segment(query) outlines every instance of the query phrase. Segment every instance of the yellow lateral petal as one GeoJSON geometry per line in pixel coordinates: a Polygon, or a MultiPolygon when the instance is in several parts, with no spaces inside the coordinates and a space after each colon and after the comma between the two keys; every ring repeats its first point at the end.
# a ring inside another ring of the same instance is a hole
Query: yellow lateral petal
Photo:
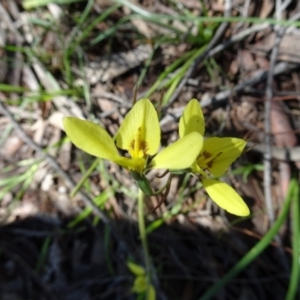
{"type": "Polygon", "coordinates": [[[101,158],[109,160],[114,161],[119,158],[119,154],[114,142],[105,129],[98,125],[89,121],[87,121],[72,117],[65,117],[63,120],[63,125],[67,135],[70,139],[77,147],[90,154],[101,158]]]}
{"type": "Polygon", "coordinates": [[[173,170],[177,170],[189,168],[195,161],[201,150],[203,143],[203,136],[196,132],[193,132],[178,140],[164,149],[159,153],[155,156],[150,165],[154,168],[166,169],[173,170]]]}
{"type": "Polygon", "coordinates": [[[232,214],[239,216],[247,216],[250,214],[250,210],[243,200],[232,187],[225,183],[217,180],[207,178],[202,180],[203,186],[205,187],[206,191],[212,200],[217,203],[220,207],[232,214]]]}
{"type": "Polygon", "coordinates": [[[127,261],[127,265],[129,269],[133,274],[137,276],[140,275],[145,275],[145,269],[139,265],[138,265],[133,262],[129,261],[127,261]]]}
{"type": "Polygon", "coordinates": [[[128,151],[132,157],[143,157],[146,155],[153,155],[157,152],[160,142],[160,129],[158,117],[157,113],[153,105],[149,99],[142,99],[136,102],[136,103],[126,116],[124,120],[121,125],[117,134],[116,141],[117,147],[128,151]]]}
{"type": "Polygon", "coordinates": [[[134,281],[132,289],[132,292],[138,293],[142,293],[142,292],[146,291],[147,287],[147,281],[145,276],[137,276],[134,281]]]}
{"type": "Polygon", "coordinates": [[[196,131],[202,135],[204,135],[205,127],[205,123],[203,113],[201,107],[199,103],[196,99],[191,99],[185,108],[182,117],[180,118],[179,125],[179,135],[181,138],[192,132],[196,131]]]}
{"type": "Polygon", "coordinates": [[[156,291],[153,285],[151,284],[148,289],[147,298],[147,300],[156,300],[156,291]]]}
{"type": "Polygon", "coordinates": [[[236,138],[232,138],[228,137],[224,138],[213,137],[205,140],[201,154],[197,162],[200,168],[208,168],[213,175],[217,177],[223,175],[230,165],[241,155],[246,144],[244,140],[236,138]],[[209,158],[208,154],[212,155],[209,158]]]}

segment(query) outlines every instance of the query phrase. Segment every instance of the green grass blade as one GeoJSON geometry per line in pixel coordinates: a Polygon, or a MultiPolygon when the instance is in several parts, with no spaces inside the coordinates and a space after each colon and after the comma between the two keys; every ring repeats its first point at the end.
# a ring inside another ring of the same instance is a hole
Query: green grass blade
{"type": "Polygon", "coordinates": [[[199,23],[221,23],[225,22],[232,23],[243,23],[241,24],[249,23],[258,24],[267,23],[271,25],[291,26],[300,27],[300,21],[288,20],[279,20],[271,18],[266,18],[266,19],[255,17],[248,17],[246,18],[242,16],[236,17],[212,16],[198,16],[179,14],[162,14],[152,13],[142,8],[127,0],[115,0],[115,2],[122,3],[123,5],[128,7],[134,12],[141,18],[148,21],[153,22],[158,20],[162,20],[166,21],[169,20],[173,21],[177,20],[182,21],[187,21],[199,23]]]}
{"type": "Polygon", "coordinates": [[[166,105],[177,87],[180,82],[185,75],[185,74],[192,64],[205,50],[207,46],[207,44],[205,44],[192,54],[191,56],[184,64],[180,69],[178,73],[172,78],[169,81],[165,86],[170,86],[166,93],[165,94],[163,100],[163,105],[166,105]]]}
{"type": "Polygon", "coordinates": [[[154,92],[159,88],[161,88],[161,86],[163,82],[164,79],[170,74],[185,61],[192,55],[194,54],[196,50],[193,49],[193,50],[187,52],[182,55],[182,57],[181,57],[176,60],[164,70],[155,82],[150,88],[145,95],[145,98],[147,98],[154,92]]]}
{"type": "MultiPolygon", "coordinates": [[[[4,130],[2,128],[2,133],[0,137],[0,148],[2,148],[4,143],[8,137],[11,133],[13,129],[13,125],[12,124],[8,124],[4,130]]],[[[2,170],[3,172],[3,169],[2,170]]]]}
{"type": "MultiPolygon", "coordinates": [[[[82,93],[86,103],[87,109],[89,111],[91,111],[92,104],[90,92],[90,88],[88,80],[84,80],[82,88],[82,93]]],[[[87,78],[87,73],[86,75],[85,67],[84,54],[81,48],[78,48],[77,55],[78,59],[79,67],[85,79],[87,78]]]]}
{"type": "Polygon", "coordinates": [[[53,239],[50,237],[46,237],[42,246],[41,252],[40,252],[36,266],[35,271],[36,273],[40,273],[44,266],[47,260],[47,258],[51,241],[53,239]]]}
{"type": "Polygon", "coordinates": [[[236,264],[221,280],[217,282],[210,288],[207,291],[199,300],[206,300],[210,299],[216,295],[220,289],[224,287],[227,283],[239,273],[255,259],[270,243],[284,222],[287,217],[292,199],[295,194],[295,191],[299,188],[297,187],[298,183],[296,179],[292,179],[290,183],[288,194],[285,200],[283,208],[281,212],[276,221],[264,237],[236,264]]]}
{"type": "Polygon", "coordinates": [[[119,29],[121,25],[125,24],[125,23],[130,21],[131,17],[132,16],[126,16],[122,18],[118,21],[118,22],[99,35],[94,38],[90,43],[91,46],[93,46],[98,43],[102,41],[112,35],[119,29]]]}
{"type": "Polygon", "coordinates": [[[299,290],[299,286],[300,284],[299,280],[300,264],[300,223],[299,200],[300,202],[299,195],[299,187],[300,186],[296,185],[294,191],[292,207],[292,250],[293,248],[292,264],[291,277],[287,295],[285,300],[291,300],[296,299],[297,290],[299,290]]]}
{"type": "Polygon", "coordinates": [[[67,227],[69,228],[73,228],[86,219],[92,212],[93,211],[91,207],[89,206],[90,207],[85,207],[81,213],[76,216],[73,220],[69,222],[67,227]]]}
{"type": "Polygon", "coordinates": [[[107,267],[110,275],[112,276],[115,275],[115,271],[113,265],[111,255],[111,246],[112,241],[111,237],[111,233],[110,229],[106,226],[104,228],[104,242],[105,254],[104,252],[107,267]]]}
{"type": "Polygon", "coordinates": [[[94,4],[94,0],[88,0],[87,4],[85,8],[78,21],[78,25],[82,25],[85,21],[87,19],[88,15],[90,12],[94,4]]]}
{"type": "Polygon", "coordinates": [[[70,47],[71,49],[69,53],[72,54],[76,46],[81,43],[84,39],[88,37],[90,33],[98,24],[102,22],[110,15],[117,10],[120,6],[120,4],[116,4],[110,7],[102,13],[88,26],[85,28],[81,35],[71,47],[70,47]]]}
{"type": "MultiPolygon", "coordinates": [[[[81,222],[85,220],[93,211],[93,210],[90,206],[85,208],[83,208],[85,209],[70,222],[68,224],[68,228],[72,228],[79,224],[81,222]]],[[[101,209],[102,209],[106,202],[113,193],[111,190],[106,190],[108,191],[104,191],[99,195],[93,199],[93,202],[101,209]]]]}
{"type": "Polygon", "coordinates": [[[156,50],[158,49],[159,45],[160,44],[155,44],[151,53],[146,61],[139,77],[136,85],[137,87],[141,86],[142,83],[150,66],[156,50]]]}
{"type": "Polygon", "coordinates": [[[40,164],[36,163],[25,173],[27,175],[22,185],[22,186],[18,192],[15,197],[16,199],[21,200],[22,197],[25,192],[29,187],[32,182],[34,176],[39,167],[39,165],[40,164]]]}
{"type": "Polygon", "coordinates": [[[0,86],[0,91],[4,92],[8,92],[23,93],[29,90],[26,88],[22,88],[24,87],[17,86],[1,83],[0,86]]]}
{"type": "Polygon", "coordinates": [[[52,3],[61,4],[59,5],[65,4],[69,4],[82,1],[84,0],[24,0],[23,2],[23,6],[25,10],[30,9],[38,7],[47,5],[52,3]]]}
{"type": "Polygon", "coordinates": [[[73,197],[77,194],[78,191],[84,183],[88,178],[93,171],[97,166],[100,160],[100,158],[96,158],[93,163],[83,176],[81,179],[71,192],[70,196],[73,197]]]}

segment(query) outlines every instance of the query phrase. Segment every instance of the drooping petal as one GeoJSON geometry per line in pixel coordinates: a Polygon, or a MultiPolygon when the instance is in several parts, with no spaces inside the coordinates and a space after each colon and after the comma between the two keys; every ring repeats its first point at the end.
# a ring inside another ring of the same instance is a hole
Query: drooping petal
{"type": "Polygon", "coordinates": [[[201,107],[199,103],[196,99],[191,99],[185,108],[182,117],[180,118],[179,125],[179,135],[181,138],[192,132],[196,131],[202,135],[204,135],[205,127],[205,123],[203,113],[201,107]]]}
{"type": "Polygon", "coordinates": [[[214,179],[205,178],[202,181],[204,187],[205,187],[206,191],[212,200],[217,203],[220,207],[232,214],[239,216],[247,216],[250,214],[250,210],[243,200],[232,187],[225,183],[214,179]]]}
{"type": "Polygon", "coordinates": [[[126,116],[124,120],[121,125],[117,134],[116,141],[117,147],[126,150],[130,153],[131,157],[144,157],[147,155],[153,155],[157,152],[160,142],[160,129],[158,117],[157,113],[153,105],[149,99],[142,99],[136,102],[136,103],[126,116]]]}
{"type": "Polygon", "coordinates": [[[203,148],[197,161],[199,168],[207,168],[214,176],[218,177],[224,174],[230,165],[242,154],[243,150],[247,143],[242,139],[226,137],[222,138],[214,137],[204,140],[203,148]]]}
{"type": "Polygon", "coordinates": [[[105,129],[98,125],[89,121],[83,120],[77,118],[71,117],[65,117],[63,120],[63,125],[67,135],[70,139],[77,147],[90,154],[98,157],[112,161],[116,160],[120,157],[117,149],[114,142],[105,129]]]}
{"type": "Polygon", "coordinates": [[[147,296],[147,300],[153,300],[157,299],[156,295],[156,291],[153,285],[151,284],[148,289],[147,296]]]}
{"type": "Polygon", "coordinates": [[[159,153],[155,156],[151,163],[152,168],[156,168],[174,170],[179,170],[189,168],[195,161],[201,150],[203,143],[203,136],[196,132],[193,132],[189,134],[178,140],[164,149],[159,153]]]}

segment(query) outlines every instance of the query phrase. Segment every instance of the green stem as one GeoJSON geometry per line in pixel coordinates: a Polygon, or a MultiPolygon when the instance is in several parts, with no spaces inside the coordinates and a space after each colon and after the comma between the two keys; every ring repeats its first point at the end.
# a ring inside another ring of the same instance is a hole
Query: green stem
{"type": "Polygon", "coordinates": [[[149,291],[151,277],[150,258],[148,246],[146,230],[145,226],[144,211],[144,195],[143,191],[139,188],[138,199],[138,220],[139,232],[143,250],[144,254],[145,263],[145,267],[147,276],[147,295],[149,291]]]}
{"type": "Polygon", "coordinates": [[[296,183],[294,190],[292,208],[291,218],[292,226],[292,246],[293,250],[292,257],[292,267],[288,291],[285,299],[288,300],[297,299],[297,291],[299,291],[300,265],[299,267],[300,245],[300,235],[299,231],[300,225],[299,202],[299,187],[296,183]]]}

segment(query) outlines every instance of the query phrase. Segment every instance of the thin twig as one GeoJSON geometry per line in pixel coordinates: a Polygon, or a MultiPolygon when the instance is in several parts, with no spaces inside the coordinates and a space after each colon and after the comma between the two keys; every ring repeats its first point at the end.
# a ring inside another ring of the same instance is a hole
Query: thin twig
{"type": "Polygon", "coordinates": [[[1,3],[0,4],[0,16],[2,20],[4,20],[9,29],[11,33],[13,33],[15,37],[18,44],[21,44],[24,40],[21,34],[16,29],[10,16],[5,9],[1,3]]]}
{"type": "Polygon", "coordinates": [[[91,94],[92,99],[93,98],[103,98],[109,100],[110,100],[119,104],[119,106],[125,107],[127,108],[131,108],[133,104],[125,102],[124,99],[112,93],[106,92],[99,92],[101,93],[97,93],[91,94]]]}
{"type": "MultiPolygon", "coordinates": [[[[201,101],[201,107],[206,107],[211,105],[215,105],[217,106],[228,100],[228,98],[236,93],[244,91],[246,88],[265,81],[268,75],[269,71],[260,71],[253,77],[240,83],[231,89],[224,91],[220,92],[211,98],[206,98],[201,101]]],[[[174,118],[179,118],[182,114],[184,107],[179,107],[169,111],[172,113],[166,115],[160,122],[161,126],[165,125],[174,120],[174,118]]],[[[279,75],[286,71],[295,69],[299,67],[299,64],[280,62],[275,66],[274,71],[274,75],[279,75]]]]}
{"type": "Polygon", "coordinates": [[[222,51],[226,49],[233,44],[242,40],[248,36],[252,34],[263,30],[271,26],[267,23],[262,23],[264,24],[259,24],[243,30],[243,31],[240,32],[231,37],[230,38],[214,48],[209,52],[207,57],[211,57],[222,51]]]}
{"type": "MultiPolygon", "coordinates": [[[[266,99],[264,107],[264,131],[265,135],[264,137],[265,149],[263,157],[264,159],[264,191],[265,203],[270,225],[271,228],[275,221],[275,216],[272,198],[272,192],[271,188],[272,184],[272,172],[271,159],[272,155],[271,134],[271,113],[273,93],[273,85],[274,71],[276,63],[280,43],[286,29],[279,26],[275,27],[276,37],[274,45],[271,53],[270,62],[269,72],[267,78],[266,88],[265,95],[266,99]]],[[[283,268],[287,271],[289,270],[289,265],[283,251],[281,246],[279,249],[279,256],[281,260],[283,268]]],[[[281,19],[282,9],[281,0],[276,0],[276,18],[279,22],[281,19]]],[[[281,245],[282,245],[282,241],[280,236],[277,233],[274,238],[281,245]]]]}
{"type": "MultiPolygon", "coordinates": [[[[283,31],[279,28],[275,28],[276,32],[276,39],[271,53],[269,70],[267,78],[266,89],[265,93],[266,99],[264,109],[264,130],[265,134],[264,139],[265,148],[264,155],[264,192],[266,208],[270,224],[271,227],[274,222],[275,218],[273,203],[272,201],[271,180],[271,154],[272,150],[271,141],[271,121],[270,119],[271,115],[271,111],[273,92],[273,86],[274,71],[278,53],[280,43],[283,35],[283,31]]],[[[279,22],[281,18],[281,0],[276,0],[276,18],[279,22]]]]}
{"type": "Polygon", "coordinates": [[[282,3],[281,4],[280,9],[277,11],[281,12],[285,10],[289,5],[292,1],[293,0],[286,0],[282,3]]]}
{"type": "MultiPolygon", "coordinates": [[[[224,91],[220,92],[213,97],[204,99],[201,102],[201,106],[204,107],[215,104],[218,105],[222,104],[223,101],[225,101],[231,96],[235,93],[240,92],[241,92],[247,88],[247,87],[252,86],[266,80],[269,75],[269,71],[264,71],[260,70],[262,71],[257,72],[255,76],[238,84],[234,87],[231,89],[224,91]]],[[[273,71],[273,75],[276,76],[288,70],[294,69],[300,66],[297,64],[281,62],[274,67],[273,71]]]]}

